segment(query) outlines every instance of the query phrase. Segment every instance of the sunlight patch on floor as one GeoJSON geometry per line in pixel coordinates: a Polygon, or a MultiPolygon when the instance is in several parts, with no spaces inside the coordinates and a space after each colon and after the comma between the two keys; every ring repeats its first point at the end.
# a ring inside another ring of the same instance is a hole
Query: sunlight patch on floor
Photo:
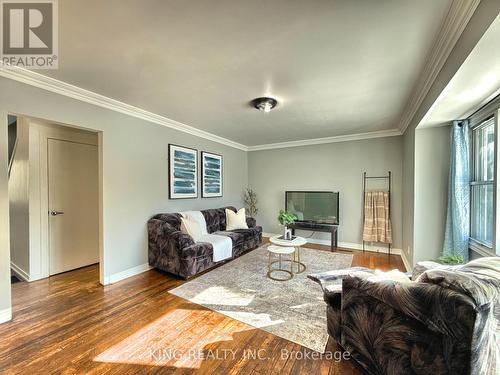
{"type": "Polygon", "coordinates": [[[260,328],[281,324],[285,322],[284,320],[273,320],[270,314],[264,313],[260,313],[258,314],[249,312],[231,311],[223,311],[223,313],[234,319],[245,322],[255,327],[260,328]]]}
{"type": "Polygon", "coordinates": [[[253,292],[246,291],[236,292],[221,286],[215,286],[207,288],[193,298],[191,302],[198,304],[226,305],[231,306],[247,306],[251,304],[254,298],[253,292]]]}
{"type": "Polygon", "coordinates": [[[234,334],[254,329],[239,322],[235,323],[217,313],[207,310],[176,309],[160,317],[98,355],[93,360],[97,362],[174,367],[190,368],[195,369],[199,368],[204,361],[210,358],[212,351],[211,347],[221,342],[232,342],[234,334]]]}
{"type": "Polygon", "coordinates": [[[290,309],[294,309],[298,310],[300,309],[304,309],[311,306],[315,306],[314,305],[313,303],[306,303],[298,305],[290,306],[290,309]]]}

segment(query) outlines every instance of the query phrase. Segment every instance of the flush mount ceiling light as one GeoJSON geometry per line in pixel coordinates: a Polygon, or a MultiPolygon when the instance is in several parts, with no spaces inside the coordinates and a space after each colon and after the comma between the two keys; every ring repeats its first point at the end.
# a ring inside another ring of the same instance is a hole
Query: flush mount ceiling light
{"type": "Polygon", "coordinates": [[[268,113],[274,108],[275,108],[278,103],[276,99],[268,97],[262,97],[254,99],[251,103],[254,107],[259,110],[268,113]]]}

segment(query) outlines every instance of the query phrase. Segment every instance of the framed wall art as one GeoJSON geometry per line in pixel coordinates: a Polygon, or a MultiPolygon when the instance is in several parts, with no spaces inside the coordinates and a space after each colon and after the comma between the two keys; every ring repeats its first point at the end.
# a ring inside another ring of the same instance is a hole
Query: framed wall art
{"type": "Polygon", "coordinates": [[[197,150],[172,144],[169,144],[169,198],[173,199],[194,198],[198,198],[198,182],[197,184],[198,169],[197,150]]]}
{"type": "Polygon", "coordinates": [[[202,197],[223,197],[223,157],[220,155],[203,151],[201,152],[202,174],[201,172],[202,180],[202,197]]]}

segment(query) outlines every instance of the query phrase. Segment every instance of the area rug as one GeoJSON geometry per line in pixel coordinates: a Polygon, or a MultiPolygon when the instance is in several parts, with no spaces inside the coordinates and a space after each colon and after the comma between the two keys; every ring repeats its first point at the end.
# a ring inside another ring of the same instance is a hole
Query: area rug
{"type": "Polygon", "coordinates": [[[170,293],[228,316],[313,350],[323,353],[328,339],[326,324],[326,306],[320,286],[307,278],[307,274],[351,267],[352,255],[336,253],[306,248],[301,248],[301,261],[308,267],[303,273],[297,274],[289,281],[275,281],[266,277],[268,257],[267,246],[262,246],[257,249],[182,285],[170,291],[170,293]]]}

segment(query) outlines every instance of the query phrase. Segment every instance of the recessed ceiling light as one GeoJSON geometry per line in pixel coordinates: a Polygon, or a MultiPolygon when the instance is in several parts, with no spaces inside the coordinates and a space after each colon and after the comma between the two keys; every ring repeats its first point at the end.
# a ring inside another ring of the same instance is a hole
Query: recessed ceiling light
{"type": "Polygon", "coordinates": [[[262,97],[254,99],[251,103],[254,107],[259,110],[268,113],[274,108],[275,108],[278,103],[276,99],[268,97],[262,97]]]}

